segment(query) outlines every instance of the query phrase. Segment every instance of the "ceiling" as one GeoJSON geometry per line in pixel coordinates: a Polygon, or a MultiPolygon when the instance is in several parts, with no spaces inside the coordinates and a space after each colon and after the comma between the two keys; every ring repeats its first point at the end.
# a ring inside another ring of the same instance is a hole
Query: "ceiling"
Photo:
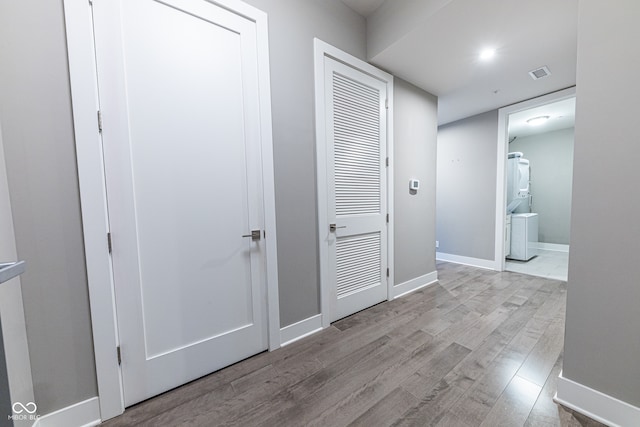
{"type": "Polygon", "coordinates": [[[575,123],[575,111],[576,99],[575,97],[511,114],[508,119],[508,130],[510,140],[514,137],[520,138],[558,130],[574,127],[575,123]],[[549,116],[548,120],[542,124],[537,126],[531,126],[526,120],[542,116],[549,116]]]}
{"type": "Polygon", "coordinates": [[[443,124],[569,87],[575,85],[578,0],[419,0],[341,0],[347,5],[367,18],[368,48],[368,61],[438,96],[438,122],[443,124]],[[546,65],[552,73],[548,76],[534,81],[527,72],[546,65]],[[489,61],[480,61],[479,52],[487,47],[497,50],[495,56],[489,61]]]}
{"type": "Polygon", "coordinates": [[[380,7],[385,0],[342,0],[345,4],[358,13],[363,16],[367,17],[380,7]]]}

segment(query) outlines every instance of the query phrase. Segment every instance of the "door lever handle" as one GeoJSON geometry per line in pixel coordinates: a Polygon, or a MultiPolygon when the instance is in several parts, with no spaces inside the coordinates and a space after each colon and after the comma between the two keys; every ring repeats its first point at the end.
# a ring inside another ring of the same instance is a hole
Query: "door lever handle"
{"type": "Polygon", "coordinates": [[[251,233],[252,234],[242,235],[243,238],[248,237],[249,237],[253,240],[251,241],[259,241],[261,238],[261,231],[259,230],[252,230],[251,233]]]}
{"type": "Polygon", "coordinates": [[[333,223],[329,225],[330,232],[334,232],[338,229],[342,228],[346,228],[346,226],[337,226],[337,225],[333,223]]]}

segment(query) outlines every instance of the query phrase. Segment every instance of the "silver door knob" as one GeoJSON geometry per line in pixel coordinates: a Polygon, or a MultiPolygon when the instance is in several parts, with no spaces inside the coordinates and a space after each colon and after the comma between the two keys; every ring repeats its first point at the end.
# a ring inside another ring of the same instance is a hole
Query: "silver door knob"
{"type": "Polygon", "coordinates": [[[346,228],[346,226],[338,226],[334,223],[333,223],[329,225],[330,232],[335,232],[337,229],[342,228],[346,228]]]}
{"type": "Polygon", "coordinates": [[[251,233],[252,234],[242,235],[243,239],[245,237],[249,237],[253,240],[251,241],[259,241],[261,238],[261,230],[252,230],[251,233]]]}

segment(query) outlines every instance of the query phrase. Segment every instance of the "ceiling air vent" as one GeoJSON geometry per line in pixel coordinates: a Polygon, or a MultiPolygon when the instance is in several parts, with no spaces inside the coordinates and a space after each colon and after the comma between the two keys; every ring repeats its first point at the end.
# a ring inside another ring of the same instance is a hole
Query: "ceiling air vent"
{"type": "Polygon", "coordinates": [[[546,66],[544,66],[537,69],[530,71],[529,74],[532,78],[533,80],[537,80],[552,74],[546,66]]]}

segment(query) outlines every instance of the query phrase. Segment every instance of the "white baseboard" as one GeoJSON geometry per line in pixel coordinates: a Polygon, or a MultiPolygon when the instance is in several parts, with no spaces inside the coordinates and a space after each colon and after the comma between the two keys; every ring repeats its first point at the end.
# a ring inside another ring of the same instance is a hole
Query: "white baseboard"
{"type": "Polygon", "coordinates": [[[32,426],[35,427],[91,427],[99,425],[101,422],[99,403],[98,397],[94,397],[45,415],[39,417],[32,426]]]}
{"type": "Polygon", "coordinates": [[[542,250],[547,250],[561,252],[568,253],[569,251],[570,246],[565,244],[556,244],[550,243],[538,242],[537,247],[542,250]]]}
{"type": "Polygon", "coordinates": [[[393,285],[391,299],[394,299],[405,295],[435,283],[438,279],[437,274],[437,270],[432,272],[424,275],[405,282],[394,286],[393,285]]]}
{"type": "Polygon", "coordinates": [[[494,270],[499,270],[496,266],[496,262],[493,260],[487,260],[444,253],[436,252],[436,260],[449,262],[466,265],[470,266],[494,270]]]}
{"type": "Polygon", "coordinates": [[[640,419],[640,408],[634,406],[608,395],[571,380],[563,377],[561,372],[558,380],[557,387],[557,392],[554,401],[611,427],[618,427],[637,426],[640,419]]]}
{"type": "Polygon", "coordinates": [[[281,341],[281,346],[283,347],[323,329],[322,324],[322,314],[318,314],[280,329],[281,341]]]}

